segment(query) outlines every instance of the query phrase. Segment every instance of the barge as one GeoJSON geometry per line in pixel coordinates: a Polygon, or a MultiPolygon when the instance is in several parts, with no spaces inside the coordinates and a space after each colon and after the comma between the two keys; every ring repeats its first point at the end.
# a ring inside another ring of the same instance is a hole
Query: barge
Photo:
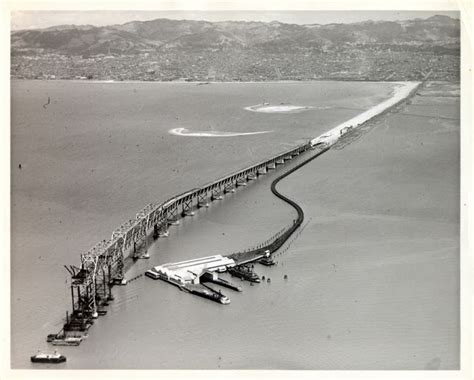
{"type": "Polygon", "coordinates": [[[202,285],[192,285],[186,286],[183,288],[192,294],[214,301],[223,304],[230,304],[230,299],[219,291],[217,291],[207,286],[200,284],[202,285]]]}
{"type": "Polygon", "coordinates": [[[232,283],[231,282],[216,276],[213,276],[213,274],[208,272],[205,272],[200,278],[200,282],[202,283],[207,282],[211,283],[231,289],[235,291],[241,292],[242,288],[239,286],[237,286],[232,283]]]}
{"type": "Polygon", "coordinates": [[[57,346],[79,346],[82,341],[82,337],[67,337],[65,338],[56,338],[52,340],[51,341],[52,345],[57,346]]]}

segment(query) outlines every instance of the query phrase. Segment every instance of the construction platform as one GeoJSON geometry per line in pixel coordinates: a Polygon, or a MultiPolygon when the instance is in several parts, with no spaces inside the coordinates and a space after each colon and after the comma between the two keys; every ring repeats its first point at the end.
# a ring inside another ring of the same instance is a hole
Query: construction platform
{"type": "Polygon", "coordinates": [[[146,272],[146,276],[155,279],[160,279],[177,286],[182,290],[223,304],[230,304],[230,299],[219,291],[217,291],[202,283],[208,282],[229,288],[236,291],[241,291],[240,287],[236,286],[229,282],[218,277],[218,272],[224,272],[229,268],[233,268],[236,264],[234,260],[220,255],[216,255],[174,263],[170,263],[154,267],[146,272]]]}
{"type": "Polygon", "coordinates": [[[159,278],[164,279],[177,285],[183,286],[187,284],[199,284],[201,276],[205,273],[215,274],[214,277],[216,277],[218,272],[223,272],[227,270],[227,268],[237,265],[233,259],[219,255],[205,257],[174,263],[170,263],[157,266],[146,272],[146,275],[153,278],[159,278]]]}

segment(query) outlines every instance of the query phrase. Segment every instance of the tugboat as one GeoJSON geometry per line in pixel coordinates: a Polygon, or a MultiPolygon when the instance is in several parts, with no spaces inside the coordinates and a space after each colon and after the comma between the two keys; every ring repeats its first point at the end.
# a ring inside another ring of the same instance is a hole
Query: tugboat
{"type": "Polygon", "coordinates": [[[38,363],[61,363],[66,361],[66,357],[65,356],[60,354],[56,351],[52,354],[48,354],[39,352],[35,355],[31,357],[31,362],[38,363]]]}
{"type": "Polygon", "coordinates": [[[47,338],[47,342],[51,342],[56,339],[59,339],[59,334],[48,334],[47,338]]]}
{"type": "Polygon", "coordinates": [[[241,265],[237,266],[229,268],[228,267],[228,271],[232,276],[240,278],[243,280],[246,280],[251,282],[260,283],[260,279],[258,275],[252,271],[249,267],[241,265]]]}
{"type": "Polygon", "coordinates": [[[265,258],[261,258],[258,262],[266,266],[271,266],[276,264],[271,257],[263,257],[265,258]]]}

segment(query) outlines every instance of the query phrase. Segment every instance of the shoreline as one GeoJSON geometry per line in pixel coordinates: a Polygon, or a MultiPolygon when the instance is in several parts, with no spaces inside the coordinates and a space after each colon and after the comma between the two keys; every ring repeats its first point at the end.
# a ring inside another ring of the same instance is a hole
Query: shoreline
{"type": "MultiPolygon", "coordinates": [[[[107,84],[122,84],[131,83],[135,84],[139,83],[160,84],[187,84],[204,85],[227,84],[298,84],[305,83],[328,82],[354,82],[377,83],[421,83],[421,81],[404,81],[396,80],[392,81],[380,80],[339,79],[317,79],[295,80],[280,80],[244,81],[156,81],[134,80],[125,80],[121,81],[117,80],[92,80],[70,79],[38,79],[16,78],[10,78],[10,82],[32,81],[45,82],[69,82],[84,83],[107,84]]],[[[441,80],[429,80],[426,82],[443,83],[460,83],[459,81],[441,80]]]]}

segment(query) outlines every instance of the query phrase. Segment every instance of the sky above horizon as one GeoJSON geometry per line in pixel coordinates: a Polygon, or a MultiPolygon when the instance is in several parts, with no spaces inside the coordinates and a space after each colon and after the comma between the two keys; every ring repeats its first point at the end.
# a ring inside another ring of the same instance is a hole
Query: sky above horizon
{"type": "Polygon", "coordinates": [[[11,30],[44,28],[67,24],[101,26],[126,23],[132,21],[144,21],[160,18],[216,21],[261,21],[266,22],[277,21],[294,24],[313,24],[350,23],[370,20],[377,21],[390,21],[420,18],[424,19],[436,15],[444,15],[459,19],[459,12],[455,11],[133,11],[15,11],[11,13],[11,30]]]}

